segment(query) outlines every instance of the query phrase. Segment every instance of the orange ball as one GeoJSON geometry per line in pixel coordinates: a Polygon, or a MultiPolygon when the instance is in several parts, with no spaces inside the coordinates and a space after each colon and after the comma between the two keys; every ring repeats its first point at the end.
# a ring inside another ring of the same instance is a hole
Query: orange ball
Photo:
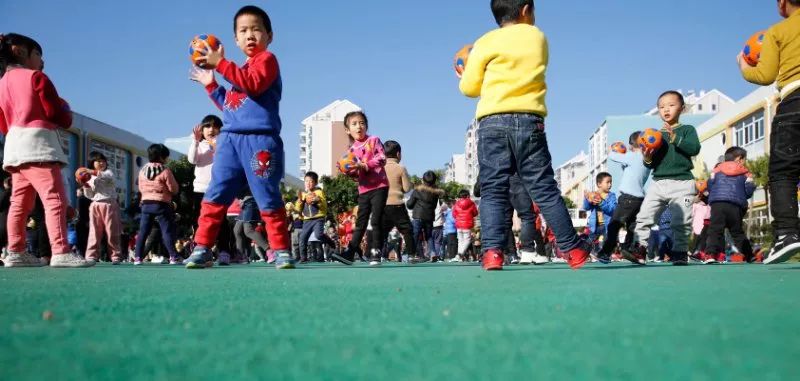
{"type": "Polygon", "coordinates": [[[663,138],[661,132],[652,128],[648,128],[643,131],[640,135],[638,140],[640,148],[643,150],[652,150],[654,151],[659,149],[663,143],[663,138]]]}
{"type": "Polygon", "coordinates": [[[752,36],[748,39],[743,50],[744,60],[751,66],[756,66],[759,62],[762,46],[763,41],[765,33],[764,31],[759,31],[752,36]]]}
{"type": "Polygon", "coordinates": [[[90,180],[92,175],[91,171],[87,168],[83,167],[81,167],[76,170],[75,175],[76,182],[80,184],[84,184],[90,180]]]}
{"type": "Polygon", "coordinates": [[[706,180],[696,180],[696,189],[698,194],[702,194],[707,191],[708,187],[708,184],[706,180]]]}
{"type": "Polygon", "coordinates": [[[602,197],[599,192],[587,192],[586,197],[587,200],[592,203],[598,204],[602,201],[602,197]]]}
{"type": "Polygon", "coordinates": [[[190,44],[189,48],[190,60],[199,67],[203,67],[203,64],[198,64],[197,59],[206,55],[207,53],[207,49],[204,40],[213,50],[217,50],[221,44],[217,37],[211,34],[203,34],[194,37],[190,44]]]}
{"type": "Polygon", "coordinates": [[[621,154],[625,154],[627,152],[627,148],[625,144],[621,142],[615,142],[610,146],[611,151],[616,152],[621,154]]]}
{"type": "Polygon", "coordinates": [[[358,159],[353,152],[347,152],[341,159],[337,161],[337,167],[340,172],[344,174],[350,174],[355,170],[358,163],[358,159]]]}
{"type": "Polygon", "coordinates": [[[461,75],[465,68],[468,58],[469,54],[473,48],[473,44],[468,44],[463,47],[455,54],[454,61],[454,68],[457,74],[461,75]]]}

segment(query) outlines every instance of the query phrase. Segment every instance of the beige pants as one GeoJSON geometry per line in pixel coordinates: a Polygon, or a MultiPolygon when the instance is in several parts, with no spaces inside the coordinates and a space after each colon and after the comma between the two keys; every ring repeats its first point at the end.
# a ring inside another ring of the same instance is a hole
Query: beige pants
{"type": "Polygon", "coordinates": [[[647,191],[636,221],[635,238],[640,245],[647,246],[651,228],[657,225],[663,211],[669,208],[672,214],[671,227],[674,235],[673,240],[673,251],[684,252],[688,251],[689,234],[691,233],[692,213],[692,207],[696,193],[695,182],[691,180],[660,180],[652,182],[647,191]]]}

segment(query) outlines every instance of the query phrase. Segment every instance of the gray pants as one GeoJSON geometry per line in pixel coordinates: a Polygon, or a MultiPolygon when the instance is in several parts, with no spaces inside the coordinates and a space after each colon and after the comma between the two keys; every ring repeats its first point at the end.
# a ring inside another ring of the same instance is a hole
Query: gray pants
{"type": "Polygon", "coordinates": [[[691,180],[659,180],[652,182],[647,191],[639,213],[637,214],[635,236],[636,242],[645,247],[647,246],[651,228],[656,225],[663,211],[668,207],[672,213],[671,228],[674,234],[673,241],[673,251],[685,253],[688,251],[689,234],[691,233],[692,207],[696,193],[695,182],[691,180]]]}
{"type": "Polygon", "coordinates": [[[237,221],[234,227],[234,232],[237,249],[239,252],[246,256],[248,252],[246,245],[246,237],[251,240],[260,248],[265,252],[269,250],[269,245],[264,235],[256,231],[254,223],[241,221],[237,221]]]}

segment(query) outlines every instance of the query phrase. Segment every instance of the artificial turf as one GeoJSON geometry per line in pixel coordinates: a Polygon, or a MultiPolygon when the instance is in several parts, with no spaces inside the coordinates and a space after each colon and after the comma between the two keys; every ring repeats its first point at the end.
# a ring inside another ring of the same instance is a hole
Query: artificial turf
{"type": "Polygon", "coordinates": [[[579,271],[569,270],[566,265],[512,266],[501,272],[485,272],[473,264],[390,265],[379,268],[322,264],[281,271],[263,265],[235,266],[194,271],[161,265],[121,266],[100,265],[90,269],[0,269],[0,380],[233,380],[237,379],[372,380],[570,379],[777,380],[800,379],[800,265],[698,265],[680,268],[660,264],[637,268],[626,264],[590,265],[579,271]]]}

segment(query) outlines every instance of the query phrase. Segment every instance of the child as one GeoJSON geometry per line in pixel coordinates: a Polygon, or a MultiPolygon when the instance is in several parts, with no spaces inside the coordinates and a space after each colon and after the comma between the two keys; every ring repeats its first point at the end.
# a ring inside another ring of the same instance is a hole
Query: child
{"type": "Polygon", "coordinates": [[[503,265],[503,250],[506,246],[509,203],[509,178],[518,173],[532,199],[540,206],[545,218],[553,228],[562,250],[568,253],[570,265],[574,269],[583,266],[589,255],[588,245],[582,243],[575,231],[555,180],[544,130],[544,119],[547,114],[544,98],[546,93],[545,74],[548,61],[548,50],[545,36],[534,24],[534,0],[492,0],[491,9],[499,28],[486,34],[475,42],[460,82],[460,91],[470,97],[481,97],[477,107],[476,118],[480,124],[478,131],[479,181],[482,194],[481,211],[483,266],[484,270],[501,270],[503,265]]]}
{"type": "Polygon", "coordinates": [[[333,258],[346,265],[352,265],[356,253],[362,254],[360,247],[365,231],[369,222],[372,227],[372,247],[369,254],[369,266],[379,266],[381,262],[380,250],[383,246],[385,236],[382,231],[383,215],[388,196],[389,182],[384,168],[386,161],[384,147],[380,139],[376,136],[367,136],[368,126],[368,119],[363,111],[354,111],[345,115],[344,120],[345,130],[351,142],[350,152],[354,154],[358,159],[357,167],[350,175],[357,178],[359,184],[358,211],[356,222],[352,237],[347,248],[341,255],[334,253],[333,258]]]}
{"type": "Polygon", "coordinates": [[[240,256],[246,257],[246,263],[249,263],[249,251],[245,244],[248,238],[261,250],[256,250],[259,259],[264,259],[261,253],[265,253],[270,250],[268,242],[262,233],[258,231],[257,227],[261,220],[260,214],[256,201],[248,191],[245,196],[240,200],[241,209],[234,227],[235,244],[240,256]]]}
{"type": "MultiPolygon", "coordinates": [[[[216,142],[216,138],[219,134],[222,126],[222,120],[218,117],[214,115],[207,115],[193,130],[193,140],[189,146],[187,160],[195,166],[194,173],[192,207],[196,218],[199,213],[204,193],[207,191],[211,176],[215,151],[216,142]]],[[[197,220],[195,218],[193,226],[197,229],[197,220]]]]}
{"type": "MultiPolygon", "coordinates": [[[[596,183],[597,191],[600,195],[600,200],[591,200],[588,198],[584,198],[583,209],[589,213],[587,224],[589,229],[590,242],[594,242],[601,237],[607,237],[607,222],[611,220],[617,205],[616,195],[610,192],[612,185],[612,176],[606,172],[600,172],[596,177],[596,183]]],[[[605,260],[598,257],[602,263],[605,260]]]]}
{"type": "Polygon", "coordinates": [[[442,260],[443,252],[443,239],[444,237],[443,232],[445,220],[445,216],[447,209],[447,204],[440,200],[435,212],[431,240],[432,244],[430,245],[431,249],[431,262],[438,262],[442,260]]]}
{"type": "Polygon", "coordinates": [[[112,265],[119,265],[122,260],[120,237],[121,232],[120,209],[117,200],[116,186],[113,172],[109,170],[107,158],[100,152],[92,151],[89,156],[89,165],[93,170],[93,177],[83,185],[84,196],[92,201],[89,207],[90,226],[87,247],[85,255],[87,260],[99,261],[99,245],[105,233],[109,249],[111,255],[112,265]]]}
{"type": "Polygon", "coordinates": [[[324,230],[325,219],[327,216],[328,207],[325,193],[318,186],[318,174],[312,171],[308,171],[304,178],[306,192],[302,193],[294,205],[294,210],[301,213],[303,220],[303,224],[302,231],[299,238],[299,250],[301,263],[309,262],[309,257],[306,252],[309,240],[313,234],[319,242],[332,246],[336,246],[330,237],[328,237],[324,230]]]}
{"type": "Polygon", "coordinates": [[[629,147],[625,154],[614,152],[609,153],[608,159],[621,165],[623,172],[619,188],[619,196],[617,200],[617,206],[606,228],[607,232],[603,245],[597,256],[599,261],[603,263],[609,263],[612,255],[617,245],[619,237],[619,231],[624,225],[626,234],[622,247],[630,247],[633,242],[636,219],[644,199],[644,186],[652,171],[644,165],[643,156],[638,144],[640,132],[636,131],[629,136],[629,147]]]}
{"type": "Polygon", "coordinates": [[[279,187],[285,168],[283,144],[280,134],[281,126],[279,107],[282,91],[282,82],[277,59],[267,48],[273,40],[272,23],[266,12],[256,6],[244,6],[234,16],[234,31],[237,45],[248,58],[246,63],[240,68],[234,63],[225,59],[223,46],[215,50],[208,47],[206,56],[199,58],[197,63],[216,71],[232,84],[230,91],[217,84],[213,71],[193,70],[192,78],[204,85],[215,104],[222,110],[225,127],[218,137],[211,179],[203,200],[195,240],[196,246],[191,256],[187,260],[187,268],[198,269],[212,266],[211,249],[217,239],[227,208],[244,187],[248,186],[257,202],[266,228],[270,246],[276,253],[276,269],[294,269],[294,261],[290,253],[290,240],[285,211],[279,187]]]}
{"type": "Polygon", "coordinates": [[[798,202],[796,185],[800,174],[800,101],[800,41],[797,37],[797,32],[800,28],[800,0],[777,0],[779,14],[786,19],[768,29],[764,37],[759,61],[756,67],[750,67],[741,54],[737,57],[743,76],[747,81],[764,86],[770,85],[776,81],[782,99],[773,118],[769,148],[769,190],[770,208],[773,219],[772,224],[775,236],[775,244],[763,264],[774,264],[784,262],[800,252],[800,240],[798,226],[798,202]]]}
{"type": "Polygon", "coordinates": [[[698,195],[692,207],[693,222],[692,223],[692,231],[695,244],[695,247],[691,256],[695,260],[702,262],[704,262],[706,258],[705,257],[707,245],[708,228],[710,224],[711,214],[711,208],[708,204],[708,196],[707,191],[698,195]]]}
{"type": "Polygon", "coordinates": [[[45,265],[35,255],[26,252],[26,221],[38,193],[44,204],[45,215],[52,255],[50,267],[89,267],[96,264],[73,253],[67,241],[66,218],[67,200],[61,170],[68,161],[62,150],[57,130],[69,128],[72,123],[72,115],[68,103],[60,98],[53,84],[43,72],[42,46],[31,38],[17,34],[11,33],[0,36],[0,133],[5,134],[5,147],[3,161],[3,169],[11,174],[13,187],[8,214],[8,254],[4,261],[4,267],[37,267],[45,265]]]}
{"type": "Polygon", "coordinates": [[[436,254],[434,253],[433,230],[433,225],[435,218],[435,212],[438,204],[439,198],[444,195],[444,191],[436,187],[437,175],[432,171],[426,171],[423,175],[422,184],[418,185],[414,190],[406,204],[407,208],[412,210],[412,217],[413,235],[415,239],[417,256],[410,257],[409,263],[415,263],[423,260],[425,251],[422,243],[427,242],[427,248],[433,258],[436,254]]]}
{"type": "Polygon", "coordinates": [[[756,188],[752,175],[744,165],[746,161],[747,151],[740,147],[733,146],[725,151],[725,161],[715,168],[708,182],[709,200],[711,207],[711,221],[708,232],[705,263],[716,263],[720,254],[724,254],[725,244],[724,231],[728,229],[733,239],[735,245],[748,262],[753,261],[753,250],[743,228],[743,220],[749,206],[748,201],[752,196],[756,188]]]}
{"type": "Polygon", "coordinates": [[[475,204],[470,198],[469,190],[463,189],[459,193],[459,198],[456,202],[453,208],[453,216],[457,231],[458,248],[457,253],[453,261],[460,262],[465,258],[467,249],[471,246],[471,231],[474,226],[474,219],[480,214],[475,204]]]}
{"type": "Polygon", "coordinates": [[[453,204],[451,200],[447,200],[447,205],[448,207],[445,213],[445,219],[444,230],[445,240],[444,249],[447,259],[453,261],[457,254],[458,245],[457,236],[457,231],[453,214],[453,204]]]}
{"type": "Polygon", "coordinates": [[[152,229],[154,219],[159,223],[163,245],[169,253],[169,264],[174,265],[181,264],[175,247],[176,233],[175,213],[173,207],[172,200],[179,190],[177,182],[170,169],[165,165],[169,155],[169,149],[162,144],[153,144],[148,149],[149,163],[142,168],[139,174],[139,190],[141,194],[141,207],[140,226],[136,244],[134,265],[142,265],[145,253],[145,241],[152,229]]]}
{"type": "Polygon", "coordinates": [[[692,206],[696,193],[694,177],[691,172],[693,168],[692,157],[698,155],[701,147],[697,133],[693,126],[680,124],[680,114],[686,109],[683,95],[675,91],[666,91],[659,96],[657,104],[660,116],[664,123],[661,132],[663,143],[657,151],[647,149],[643,154],[645,166],[653,169],[653,181],[648,189],[637,217],[635,233],[640,243],[633,247],[623,248],[622,253],[625,259],[636,264],[644,265],[647,251],[647,240],[652,226],[657,223],[656,218],[661,215],[665,208],[669,208],[671,213],[671,228],[674,234],[674,245],[670,255],[673,265],[680,266],[687,265],[688,242],[692,219],[692,206]]]}
{"type": "MultiPolygon", "coordinates": [[[[412,226],[408,211],[404,203],[404,196],[413,188],[407,170],[400,162],[402,158],[402,147],[395,141],[391,140],[384,143],[385,154],[387,159],[385,169],[389,184],[388,196],[384,210],[383,229],[384,232],[390,232],[395,226],[405,242],[405,250],[409,257],[417,258],[416,244],[415,246],[412,233],[412,226]]],[[[397,252],[398,258],[401,258],[402,252],[397,252]]]]}
{"type": "MultiPolygon", "coordinates": [[[[289,227],[291,235],[292,255],[295,261],[300,261],[299,241],[300,233],[302,232],[303,224],[302,215],[294,210],[294,203],[290,202],[286,202],[285,208],[287,211],[287,223],[289,227]]],[[[300,197],[300,192],[298,192],[298,197],[300,197]]]]}

